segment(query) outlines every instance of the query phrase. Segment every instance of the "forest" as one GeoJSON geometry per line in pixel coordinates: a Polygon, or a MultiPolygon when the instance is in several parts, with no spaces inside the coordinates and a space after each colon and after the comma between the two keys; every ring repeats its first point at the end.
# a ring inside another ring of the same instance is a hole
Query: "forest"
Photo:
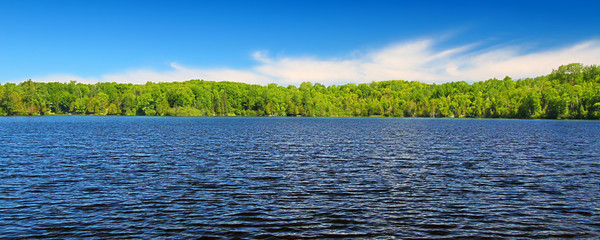
{"type": "Polygon", "coordinates": [[[256,85],[232,82],[219,82],[196,80],[181,82],[130,84],[101,82],[93,84],[78,83],[74,81],[67,83],[52,82],[45,83],[28,80],[17,84],[13,83],[0,84],[0,116],[24,116],[66,114],[76,114],[140,116],[290,116],[335,117],[356,116],[456,118],[517,118],[556,119],[600,119],[600,67],[593,65],[586,66],[577,62],[561,66],[544,76],[514,80],[509,77],[471,83],[462,81],[439,84],[429,84],[413,81],[393,80],[368,83],[325,86],[319,83],[304,82],[298,86],[256,85]]]}

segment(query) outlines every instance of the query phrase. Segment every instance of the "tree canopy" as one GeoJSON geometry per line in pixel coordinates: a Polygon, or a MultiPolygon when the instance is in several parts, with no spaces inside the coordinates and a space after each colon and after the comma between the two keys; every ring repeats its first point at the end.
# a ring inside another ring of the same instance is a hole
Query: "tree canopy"
{"type": "Polygon", "coordinates": [[[548,75],[516,80],[506,77],[502,80],[494,79],[470,84],[463,81],[438,84],[427,84],[414,81],[393,80],[359,84],[351,84],[327,86],[317,83],[304,82],[298,86],[279,86],[273,83],[265,86],[231,82],[218,82],[199,80],[191,80],[184,82],[133,84],[107,83],[85,84],[72,81],[68,83],[43,83],[30,80],[17,84],[12,83],[0,84],[0,115],[8,116],[21,115],[74,114],[112,115],[179,116],[362,116],[417,117],[495,118],[596,119],[600,119],[600,67],[594,65],[586,66],[576,63],[561,66],[548,75]]]}

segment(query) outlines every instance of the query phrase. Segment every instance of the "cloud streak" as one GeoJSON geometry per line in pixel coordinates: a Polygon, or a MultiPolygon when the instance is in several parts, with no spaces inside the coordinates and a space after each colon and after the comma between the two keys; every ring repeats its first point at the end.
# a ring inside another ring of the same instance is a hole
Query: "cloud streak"
{"type": "Polygon", "coordinates": [[[32,78],[32,80],[40,82],[62,82],[75,81],[85,83],[108,82],[126,83],[143,84],[147,82],[172,82],[185,81],[193,79],[202,79],[216,81],[231,81],[255,84],[261,84],[265,85],[272,82],[272,79],[265,76],[248,71],[224,68],[220,69],[211,69],[191,68],[182,66],[176,63],[170,63],[172,70],[160,72],[148,69],[141,69],[101,75],[100,77],[83,77],[70,74],[57,74],[32,78]]]}
{"type": "Polygon", "coordinates": [[[533,77],[550,73],[555,68],[561,65],[576,62],[587,64],[600,64],[600,40],[591,40],[543,51],[527,52],[520,46],[507,46],[478,49],[479,43],[474,43],[440,50],[435,47],[440,43],[432,39],[423,39],[395,44],[352,57],[331,59],[321,59],[314,57],[288,57],[272,58],[265,52],[255,52],[252,56],[256,64],[249,69],[239,69],[227,68],[213,69],[186,67],[172,62],[170,70],[161,72],[148,69],[140,69],[108,74],[97,77],[83,77],[66,74],[51,75],[35,78],[33,80],[47,82],[58,81],[63,82],[73,80],[80,82],[108,82],[133,83],[186,81],[192,79],[201,79],[215,81],[230,81],[264,85],[270,83],[285,85],[291,84],[296,85],[306,81],[317,82],[328,85],[333,84],[356,83],[397,79],[435,83],[454,81],[479,81],[507,76],[515,78],[533,77]]]}

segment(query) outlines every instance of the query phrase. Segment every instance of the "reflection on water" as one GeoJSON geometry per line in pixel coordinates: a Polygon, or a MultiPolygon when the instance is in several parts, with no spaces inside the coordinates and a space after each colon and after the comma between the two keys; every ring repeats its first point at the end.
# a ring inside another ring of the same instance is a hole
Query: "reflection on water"
{"type": "Polygon", "coordinates": [[[600,230],[600,150],[600,122],[576,121],[320,118],[169,118],[68,116],[60,117],[0,118],[0,235],[9,238],[124,237],[141,238],[171,237],[258,238],[374,238],[378,237],[421,238],[560,238],[573,237],[598,238],[600,230]]]}

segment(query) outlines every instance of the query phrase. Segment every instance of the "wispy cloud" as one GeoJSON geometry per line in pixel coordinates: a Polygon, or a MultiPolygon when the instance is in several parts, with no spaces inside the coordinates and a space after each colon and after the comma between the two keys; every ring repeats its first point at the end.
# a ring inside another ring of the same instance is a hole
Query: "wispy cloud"
{"type": "Polygon", "coordinates": [[[183,81],[191,79],[201,79],[217,81],[231,81],[258,84],[277,83],[283,85],[296,84],[306,81],[328,84],[358,83],[394,79],[413,80],[431,83],[454,81],[477,81],[508,76],[515,78],[533,77],[550,73],[555,68],[561,65],[576,62],[587,64],[600,64],[600,40],[592,40],[546,50],[531,52],[519,45],[483,48],[477,43],[468,44],[451,48],[441,49],[436,48],[439,42],[432,39],[423,39],[408,42],[393,44],[383,48],[345,58],[325,59],[314,57],[269,57],[266,52],[256,52],[252,55],[256,63],[251,69],[234,69],[230,68],[208,69],[193,67],[185,67],[172,62],[170,70],[161,72],[147,69],[133,70],[86,78],[73,75],[52,75],[34,78],[35,81],[66,81],[75,80],[81,82],[117,82],[134,83],[183,81]]]}
{"type": "Polygon", "coordinates": [[[270,82],[270,79],[250,71],[245,71],[241,70],[222,68],[224,69],[205,69],[184,67],[176,63],[171,63],[172,70],[163,72],[158,72],[151,70],[139,70],[129,71],[122,73],[104,75],[97,81],[108,82],[144,83],[149,81],[152,82],[165,82],[184,81],[192,79],[201,79],[217,81],[230,81],[261,84],[266,84],[270,82]]]}
{"type": "Polygon", "coordinates": [[[366,82],[395,79],[414,80],[426,82],[471,81],[479,81],[507,76],[518,78],[533,77],[550,73],[555,68],[561,65],[576,62],[587,64],[600,64],[600,41],[592,40],[549,50],[525,53],[526,48],[519,46],[506,46],[498,48],[477,49],[478,43],[469,44],[447,49],[435,50],[436,41],[428,39],[396,44],[350,59],[337,59],[329,60],[305,58],[290,58],[270,59],[263,53],[253,55],[261,64],[252,69],[256,72],[270,77],[275,80],[286,83],[295,84],[305,81],[321,82],[327,84],[353,82],[366,82]]]}
{"type": "Polygon", "coordinates": [[[224,68],[220,69],[206,69],[185,67],[175,63],[170,63],[171,70],[160,72],[148,69],[143,69],[131,70],[117,73],[105,74],[99,77],[83,77],[70,74],[56,74],[32,78],[32,80],[40,82],[62,82],[75,81],[85,83],[108,82],[126,83],[143,84],[147,82],[170,82],[185,81],[193,79],[202,79],[216,81],[231,81],[265,85],[272,82],[271,78],[249,71],[224,68]]]}

